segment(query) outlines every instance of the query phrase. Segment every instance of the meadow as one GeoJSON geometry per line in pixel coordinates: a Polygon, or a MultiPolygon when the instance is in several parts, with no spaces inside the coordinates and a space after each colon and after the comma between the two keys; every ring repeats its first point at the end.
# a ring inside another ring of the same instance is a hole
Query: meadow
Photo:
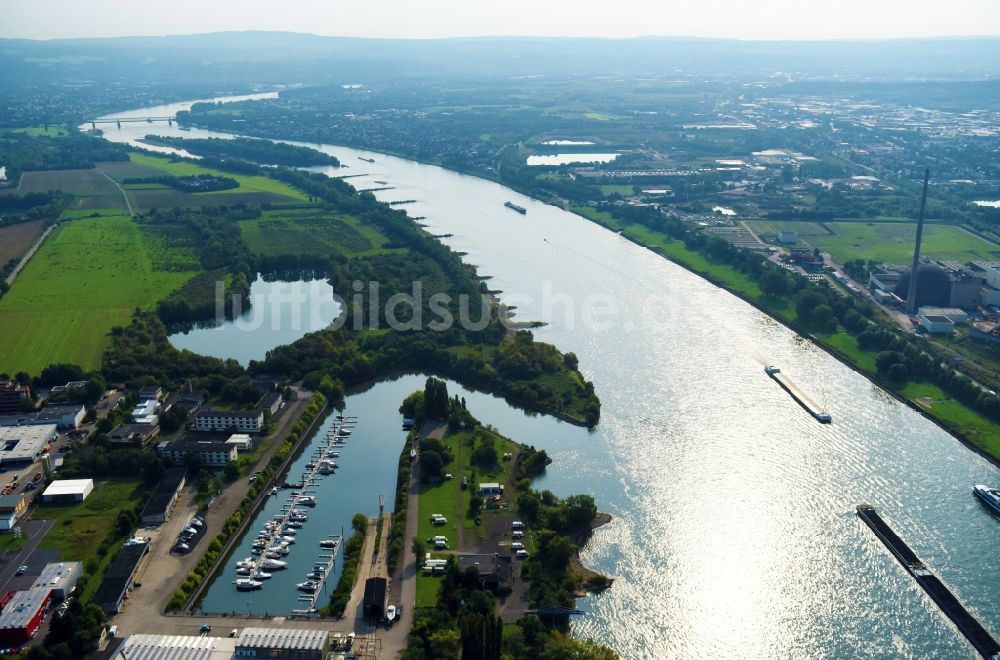
{"type": "MultiPolygon", "coordinates": [[[[213,203],[209,198],[216,196],[228,196],[241,193],[266,193],[286,199],[274,200],[287,202],[291,199],[305,202],[309,200],[306,194],[280,181],[263,176],[242,175],[225,172],[182,161],[175,162],[163,157],[134,153],[130,153],[130,161],[135,164],[145,166],[173,176],[196,176],[202,174],[208,174],[235,179],[239,184],[237,191],[223,191],[199,193],[195,196],[202,204],[213,203]]],[[[145,176],[131,174],[127,176],[145,176]]]]}
{"type": "Polygon", "coordinates": [[[168,294],[182,285],[196,273],[156,271],[155,264],[195,261],[192,256],[177,253],[177,248],[167,249],[161,242],[148,242],[129,216],[120,215],[84,218],[62,225],[45,243],[0,302],[0,326],[5,330],[0,336],[0,371],[37,373],[48,364],[63,362],[75,363],[88,370],[99,366],[112,327],[127,325],[135,308],[149,309],[168,294]]]}
{"type": "Polygon", "coordinates": [[[353,256],[367,256],[387,252],[384,246],[388,239],[371,226],[366,226],[352,216],[338,214],[312,207],[305,206],[297,208],[265,211],[260,218],[240,222],[242,237],[252,252],[261,256],[294,255],[324,256],[336,253],[353,256]]]}
{"type": "Polygon", "coordinates": [[[113,181],[109,180],[100,169],[57,170],[25,172],[16,191],[21,194],[59,190],[76,197],[72,205],[73,209],[86,211],[101,209],[126,209],[125,200],[113,181]]]}
{"type": "MultiPolygon", "coordinates": [[[[749,221],[748,226],[764,240],[768,240],[778,231],[794,231],[802,239],[810,244],[830,253],[835,261],[839,263],[853,259],[873,260],[877,262],[907,264],[911,261],[915,232],[915,224],[895,222],[887,223],[833,222],[826,224],[835,233],[831,234],[818,223],[791,221],[749,221]]],[[[922,245],[922,254],[937,259],[964,262],[975,260],[994,260],[1000,253],[1000,248],[955,226],[943,225],[927,225],[924,230],[922,245]]]]}

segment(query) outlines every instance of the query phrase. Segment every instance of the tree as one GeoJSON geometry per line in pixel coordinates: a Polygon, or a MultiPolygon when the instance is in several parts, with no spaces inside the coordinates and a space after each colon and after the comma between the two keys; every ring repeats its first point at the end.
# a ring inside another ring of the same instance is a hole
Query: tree
{"type": "Polygon", "coordinates": [[[426,483],[434,483],[441,480],[444,463],[441,457],[437,452],[422,450],[420,456],[420,462],[421,480],[426,483]]]}
{"type": "Polygon", "coordinates": [[[418,536],[414,536],[412,540],[411,547],[412,550],[415,555],[418,562],[423,561],[426,553],[426,543],[418,536]]]}
{"type": "Polygon", "coordinates": [[[787,279],[784,274],[773,268],[769,268],[764,270],[759,279],[758,283],[763,293],[770,296],[778,296],[787,292],[787,279]]]}
{"type": "Polygon", "coordinates": [[[566,511],[566,517],[568,528],[575,529],[585,527],[589,527],[597,513],[597,507],[593,497],[585,494],[580,494],[567,497],[564,502],[566,511]]]}

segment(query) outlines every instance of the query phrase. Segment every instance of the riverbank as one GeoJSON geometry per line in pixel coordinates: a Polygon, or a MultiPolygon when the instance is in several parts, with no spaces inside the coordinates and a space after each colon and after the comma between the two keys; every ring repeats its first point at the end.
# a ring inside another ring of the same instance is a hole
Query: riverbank
{"type": "Polygon", "coordinates": [[[611,587],[615,580],[586,566],[580,556],[580,552],[586,545],[596,530],[610,523],[614,519],[609,513],[598,512],[591,522],[589,528],[573,536],[573,541],[577,549],[570,561],[570,571],[577,579],[577,583],[587,588],[577,590],[573,595],[577,598],[583,598],[600,593],[611,587]]]}

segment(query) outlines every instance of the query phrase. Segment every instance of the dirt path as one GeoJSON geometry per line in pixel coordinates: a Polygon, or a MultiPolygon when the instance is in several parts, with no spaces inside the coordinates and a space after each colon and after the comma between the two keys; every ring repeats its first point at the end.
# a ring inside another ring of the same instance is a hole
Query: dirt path
{"type": "Polygon", "coordinates": [[[20,273],[30,260],[40,248],[49,235],[56,229],[56,224],[47,228],[23,257],[11,273],[7,277],[5,281],[7,285],[12,284],[15,279],[20,273]]]}
{"type": "Polygon", "coordinates": [[[106,172],[101,173],[110,181],[115,185],[122,194],[126,204],[129,214],[134,216],[136,214],[126,190],[113,178],[106,172]]]}
{"type": "Polygon", "coordinates": [[[391,658],[398,658],[406,647],[408,634],[413,624],[413,611],[415,606],[416,588],[417,559],[410,547],[411,541],[417,534],[419,518],[419,456],[412,462],[408,494],[406,529],[404,536],[402,562],[390,590],[390,599],[398,605],[402,605],[402,611],[396,624],[389,629],[381,631],[381,641],[382,657],[391,658]]]}

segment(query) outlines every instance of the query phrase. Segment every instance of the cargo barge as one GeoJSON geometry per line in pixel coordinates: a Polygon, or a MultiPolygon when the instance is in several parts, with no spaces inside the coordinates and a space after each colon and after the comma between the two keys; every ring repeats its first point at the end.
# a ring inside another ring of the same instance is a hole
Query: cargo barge
{"type": "Polygon", "coordinates": [[[832,422],[832,418],[830,414],[824,410],[797,387],[797,385],[786,376],[782,374],[780,368],[773,366],[765,366],[765,372],[769,377],[776,381],[800,406],[812,415],[815,419],[821,423],[827,424],[832,422]]]}
{"type": "Polygon", "coordinates": [[[523,215],[527,212],[526,208],[515,204],[512,202],[508,201],[503,205],[506,207],[519,213],[523,215]]]}
{"type": "Polygon", "coordinates": [[[870,504],[857,505],[857,514],[937,605],[981,656],[990,660],[1000,660],[1000,645],[964,607],[950,591],[921,561],[905,542],[901,540],[870,504]]]}

